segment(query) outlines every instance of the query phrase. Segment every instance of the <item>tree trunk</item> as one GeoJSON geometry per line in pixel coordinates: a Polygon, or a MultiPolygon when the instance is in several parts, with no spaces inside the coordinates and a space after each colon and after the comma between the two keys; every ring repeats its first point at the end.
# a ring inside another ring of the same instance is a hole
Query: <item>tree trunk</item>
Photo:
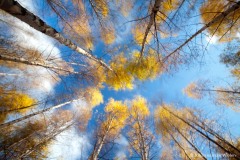
{"type": "Polygon", "coordinates": [[[56,71],[61,71],[66,73],[75,74],[81,74],[78,72],[72,71],[62,68],[50,65],[47,64],[42,62],[30,61],[26,59],[17,57],[14,57],[6,55],[0,55],[0,60],[9,61],[18,63],[27,64],[25,65],[39,66],[44,68],[49,69],[56,71]]]}
{"type": "Polygon", "coordinates": [[[18,159],[24,159],[29,155],[35,151],[38,147],[45,144],[55,137],[61,133],[65,131],[72,126],[73,126],[74,123],[73,122],[71,123],[65,127],[63,129],[62,127],[56,131],[52,131],[54,132],[49,135],[43,138],[40,142],[40,143],[37,144],[32,147],[19,156],[18,155],[18,159]]]}
{"type": "Polygon", "coordinates": [[[79,99],[75,99],[75,100],[70,101],[54,106],[53,106],[49,108],[44,109],[40,111],[33,113],[17,119],[13,120],[12,121],[1,124],[0,125],[0,129],[1,129],[5,127],[9,126],[22,121],[32,117],[39,114],[42,114],[48,111],[62,107],[73,102],[77,101],[79,99]]]}
{"type": "Polygon", "coordinates": [[[204,160],[207,160],[206,156],[205,158],[204,156],[193,143],[189,140],[187,138],[176,126],[172,124],[172,125],[183,138],[194,148],[194,150],[198,152],[204,160]]]}
{"type": "Polygon", "coordinates": [[[240,92],[231,90],[226,90],[212,89],[200,89],[200,91],[213,92],[219,92],[233,94],[240,94],[240,92]]]}
{"type": "Polygon", "coordinates": [[[182,121],[189,126],[195,130],[201,135],[211,142],[217,146],[222,150],[229,154],[233,154],[237,157],[233,157],[240,160],[240,154],[236,154],[228,150],[218,142],[214,139],[209,136],[200,130],[196,127],[191,124],[191,123],[186,120],[185,120],[176,114],[171,111],[165,107],[162,107],[169,112],[171,114],[182,121]]]}
{"type": "Polygon", "coordinates": [[[100,59],[97,58],[88,52],[78,46],[71,41],[72,40],[67,39],[57,31],[53,28],[45,23],[45,22],[35,15],[20,5],[17,1],[13,0],[1,0],[0,4],[0,8],[5,11],[12,15],[12,16],[16,17],[24,22],[28,24],[35,29],[55,39],[61,43],[62,44],[68,47],[86,57],[98,63],[104,67],[110,70],[112,70],[107,64],[100,59]]]}
{"type": "Polygon", "coordinates": [[[191,160],[191,159],[187,153],[186,152],[186,151],[177,140],[176,138],[175,140],[175,138],[172,134],[167,128],[165,125],[163,125],[164,129],[168,132],[171,137],[178,146],[184,153],[186,157],[190,160],[191,160]]]}
{"type": "Polygon", "coordinates": [[[155,18],[158,11],[159,11],[162,0],[155,0],[154,7],[153,5],[152,11],[150,15],[150,19],[146,29],[142,43],[142,46],[140,52],[141,57],[143,54],[143,50],[144,52],[145,45],[147,38],[147,37],[149,33],[151,28],[155,22],[155,18]]]}
{"type": "Polygon", "coordinates": [[[173,55],[184,46],[189,42],[195,37],[201,33],[209,27],[216,23],[216,22],[220,21],[224,18],[231,13],[236,11],[236,10],[240,8],[240,1],[237,2],[232,6],[214,18],[200,29],[196,32],[183,43],[176,49],[172,52],[163,58],[163,62],[165,62],[169,57],[173,55]]]}
{"type": "Polygon", "coordinates": [[[99,155],[104,143],[107,136],[110,130],[111,124],[112,124],[113,116],[110,121],[107,129],[100,141],[98,140],[100,139],[97,140],[96,145],[92,153],[89,157],[88,160],[97,160],[98,155],[99,155]]]}
{"type": "Polygon", "coordinates": [[[140,145],[141,143],[140,147],[141,145],[142,158],[141,156],[142,160],[147,160],[148,155],[147,157],[147,151],[146,150],[147,146],[145,144],[144,138],[143,135],[142,131],[143,133],[139,118],[139,116],[137,116],[137,122],[139,130],[140,136],[140,142],[141,140],[140,145]]]}

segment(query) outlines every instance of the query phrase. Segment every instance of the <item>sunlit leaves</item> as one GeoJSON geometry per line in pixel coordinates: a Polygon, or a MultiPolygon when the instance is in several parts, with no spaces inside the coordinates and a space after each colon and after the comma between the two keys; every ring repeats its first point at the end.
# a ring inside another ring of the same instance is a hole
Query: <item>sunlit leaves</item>
{"type": "Polygon", "coordinates": [[[128,138],[130,155],[134,157],[134,155],[137,151],[137,154],[141,155],[141,159],[149,159],[150,157],[151,150],[154,149],[154,142],[153,142],[155,137],[153,133],[152,134],[150,125],[151,126],[148,122],[148,118],[150,117],[150,112],[146,99],[140,96],[138,96],[132,100],[130,104],[129,113],[129,121],[128,126],[129,124],[128,138]]]}
{"type": "Polygon", "coordinates": [[[128,68],[131,74],[135,76],[138,79],[143,81],[144,80],[151,79],[155,79],[162,71],[162,67],[160,61],[159,63],[159,58],[157,54],[153,54],[156,52],[154,52],[151,50],[150,50],[147,56],[141,57],[139,52],[133,52],[133,57],[129,63],[128,68]]]}
{"type": "MultiPolygon", "coordinates": [[[[134,38],[135,42],[139,45],[142,45],[145,33],[146,27],[146,25],[142,26],[140,26],[136,25],[134,29],[132,31],[134,38]]],[[[150,43],[151,39],[152,39],[152,35],[150,34],[149,33],[146,39],[146,43],[150,43]]]]}
{"type": "Polygon", "coordinates": [[[101,29],[101,37],[103,41],[106,45],[110,45],[110,44],[114,43],[115,39],[115,30],[112,26],[108,26],[101,29]]]}
{"type": "Polygon", "coordinates": [[[110,99],[106,106],[104,110],[105,110],[105,111],[109,117],[107,117],[114,121],[113,125],[116,122],[120,129],[121,128],[123,127],[128,116],[128,110],[126,104],[125,104],[121,101],[115,101],[114,99],[110,99]]]}
{"type": "Polygon", "coordinates": [[[232,91],[232,93],[227,91],[231,90],[232,89],[222,88],[216,88],[216,103],[220,105],[226,105],[224,106],[230,107],[234,110],[236,111],[240,111],[240,107],[239,102],[240,102],[239,97],[239,92],[235,91],[237,92],[232,91]]]}
{"type": "Polygon", "coordinates": [[[110,99],[106,106],[104,110],[105,110],[106,114],[106,119],[102,124],[102,128],[106,133],[106,131],[110,133],[109,134],[113,136],[114,135],[118,134],[123,127],[125,126],[125,122],[128,116],[128,111],[127,107],[123,102],[119,101],[115,101],[114,99],[110,99]]]}
{"type": "Polygon", "coordinates": [[[114,57],[114,58],[110,63],[110,65],[114,72],[110,71],[108,71],[106,80],[106,84],[107,84],[112,87],[112,88],[116,90],[125,89],[133,89],[133,81],[134,79],[132,75],[127,71],[126,66],[128,62],[127,58],[125,57],[123,53],[122,53],[118,55],[114,57]]]}
{"type": "Polygon", "coordinates": [[[102,103],[103,103],[103,96],[101,92],[98,88],[93,87],[89,87],[87,88],[86,88],[83,97],[84,95],[84,97],[91,107],[94,107],[102,103]]]}
{"type": "Polygon", "coordinates": [[[138,96],[136,98],[131,101],[131,106],[129,110],[130,110],[130,115],[135,119],[145,119],[148,115],[149,117],[150,113],[147,103],[146,99],[142,98],[144,97],[138,96]]]}
{"type": "Polygon", "coordinates": [[[202,95],[199,89],[199,87],[197,83],[195,82],[190,83],[186,88],[184,88],[183,92],[189,97],[191,98],[198,99],[202,98],[202,95]]]}
{"type": "Polygon", "coordinates": [[[97,11],[105,18],[108,16],[109,12],[109,7],[107,1],[108,0],[94,0],[94,1],[96,5],[97,6],[95,6],[97,11]]]}
{"type": "Polygon", "coordinates": [[[171,137],[169,134],[169,132],[175,133],[174,128],[174,127],[175,126],[181,129],[182,130],[184,130],[188,128],[188,125],[183,122],[172,114],[171,112],[172,112],[182,117],[183,116],[189,118],[193,117],[189,109],[187,108],[185,108],[181,110],[176,110],[176,109],[173,105],[163,104],[161,106],[157,106],[159,107],[155,110],[155,115],[156,129],[157,133],[161,134],[162,135],[164,140],[168,140],[172,138],[171,137]],[[174,125],[173,127],[173,123],[174,125]]]}
{"type": "Polygon", "coordinates": [[[11,113],[21,113],[21,114],[25,113],[35,106],[36,102],[36,100],[32,98],[28,95],[20,92],[14,91],[16,90],[12,90],[10,91],[3,91],[5,92],[0,94],[2,94],[0,97],[0,106],[1,114],[0,112],[1,118],[1,122],[5,120],[6,116],[11,113]]]}
{"type": "MultiPolygon", "coordinates": [[[[225,16],[216,23],[212,25],[208,28],[209,32],[213,35],[214,34],[221,38],[220,41],[229,41],[235,38],[239,32],[239,27],[240,23],[239,18],[240,14],[240,10],[239,9],[225,16]]],[[[223,0],[209,0],[201,7],[200,11],[202,15],[202,18],[205,24],[209,22],[218,15],[229,7],[235,4],[235,2],[230,2],[223,0]]]]}

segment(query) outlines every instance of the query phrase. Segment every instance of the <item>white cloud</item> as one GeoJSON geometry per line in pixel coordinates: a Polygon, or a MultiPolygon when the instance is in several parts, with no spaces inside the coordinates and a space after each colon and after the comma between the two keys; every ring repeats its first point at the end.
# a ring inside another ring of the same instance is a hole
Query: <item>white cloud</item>
{"type": "MultiPolygon", "coordinates": [[[[1,11],[0,14],[0,19],[4,21],[1,22],[1,29],[5,29],[7,31],[2,33],[2,37],[9,37],[10,40],[25,48],[30,48],[39,51],[42,55],[43,57],[61,60],[60,51],[55,45],[57,42],[53,39],[37,31],[25,23],[18,19],[12,16],[1,11]]],[[[53,92],[53,90],[58,81],[55,80],[58,79],[54,73],[42,67],[38,67],[28,66],[27,69],[22,72],[23,76],[21,77],[26,80],[21,80],[23,81],[27,81],[30,85],[34,86],[35,91],[36,90],[35,94],[39,94],[36,97],[43,92],[53,92]],[[31,78],[29,78],[29,75],[31,75],[31,78]],[[52,76],[55,75],[55,77],[52,76]]],[[[28,4],[28,8],[29,7],[33,9],[33,1],[31,0],[22,0],[21,3],[28,4]]]]}
{"type": "Polygon", "coordinates": [[[215,36],[207,36],[205,37],[206,41],[210,44],[214,44],[218,43],[219,37],[218,37],[214,35],[215,36]]]}
{"type": "Polygon", "coordinates": [[[76,160],[81,158],[83,159],[87,159],[87,152],[91,146],[88,139],[86,135],[81,135],[73,128],[70,129],[62,133],[56,137],[54,142],[49,148],[49,154],[48,159],[56,159],[60,158],[63,159],[76,160]]]}

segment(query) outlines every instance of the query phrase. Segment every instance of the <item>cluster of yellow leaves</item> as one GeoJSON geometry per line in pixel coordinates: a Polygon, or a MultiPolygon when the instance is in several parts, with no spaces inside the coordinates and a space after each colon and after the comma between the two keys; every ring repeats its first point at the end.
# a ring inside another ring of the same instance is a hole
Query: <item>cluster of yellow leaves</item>
{"type": "Polygon", "coordinates": [[[101,29],[101,37],[103,41],[106,45],[108,45],[112,44],[115,40],[115,30],[113,26],[108,26],[107,28],[105,27],[101,29]]]}
{"type": "Polygon", "coordinates": [[[115,101],[114,99],[110,99],[107,105],[106,105],[104,110],[105,110],[107,117],[106,115],[106,120],[102,123],[102,127],[101,127],[104,132],[108,132],[111,135],[115,135],[119,133],[121,129],[125,126],[126,120],[128,117],[128,108],[123,102],[119,101],[115,101]]]}
{"type": "MultiPolygon", "coordinates": [[[[222,19],[221,19],[217,22],[209,27],[208,28],[209,32],[218,36],[223,38],[219,41],[222,42],[229,41],[237,37],[237,35],[240,31],[239,28],[240,22],[238,19],[240,15],[240,11],[239,9],[235,11],[226,16],[222,19]]],[[[236,3],[232,2],[229,2],[225,0],[208,0],[200,9],[200,10],[204,23],[208,23],[209,22],[218,15],[225,10],[230,6],[236,3]]]]}
{"type": "Polygon", "coordinates": [[[239,79],[240,81],[240,66],[232,70],[231,71],[232,75],[236,77],[238,81],[239,79]]]}
{"type": "Polygon", "coordinates": [[[133,89],[133,81],[134,79],[132,75],[126,70],[126,66],[128,62],[127,58],[125,57],[123,53],[122,53],[118,55],[114,57],[114,58],[110,63],[110,65],[114,72],[110,71],[108,71],[106,80],[106,84],[110,85],[113,89],[117,90],[122,89],[133,89]]]}
{"type": "Polygon", "coordinates": [[[91,107],[94,107],[102,103],[103,103],[103,96],[101,92],[98,88],[93,87],[89,87],[87,88],[86,88],[83,97],[84,95],[84,97],[91,107]]]}
{"type": "Polygon", "coordinates": [[[163,13],[169,12],[176,9],[178,6],[180,1],[178,0],[166,0],[162,2],[162,10],[161,11],[165,12],[163,13]]]}
{"type": "Polygon", "coordinates": [[[23,93],[21,93],[13,90],[11,91],[10,91],[6,94],[1,95],[0,98],[0,104],[1,110],[6,111],[11,111],[23,114],[24,113],[28,111],[29,109],[33,108],[36,101],[28,95],[23,93]]]}
{"type": "Polygon", "coordinates": [[[187,96],[191,98],[198,99],[202,98],[202,96],[199,90],[198,91],[198,86],[195,82],[191,82],[193,83],[190,83],[187,87],[183,89],[183,93],[187,95],[187,96]]]}
{"type": "Polygon", "coordinates": [[[93,49],[93,39],[92,34],[91,27],[89,23],[89,17],[85,8],[84,4],[82,0],[73,0],[72,3],[76,6],[78,11],[78,15],[74,17],[74,20],[71,20],[65,27],[65,32],[73,39],[82,46],[83,46],[88,49],[93,49]]]}
{"type": "Polygon", "coordinates": [[[157,77],[162,71],[161,68],[162,68],[158,58],[160,58],[151,50],[150,50],[147,56],[141,57],[139,52],[133,52],[133,59],[129,62],[128,69],[132,75],[133,75],[140,80],[153,79],[157,77]]]}
{"type": "Polygon", "coordinates": [[[166,0],[162,2],[160,11],[162,12],[157,12],[157,14],[155,18],[156,22],[159,24],[164,23],[162,22],[166,21],[167,17],[169,13],[177,8],[179,4],[179,0],[166,0]]]}
{"type": "Polygon", "coordinates": [[[132,58],[127,59],[122,52],[121,54],[120,54],[114,57],[112,61],[110,63],[111,68],[115,71],[114,72],[110,71],[108,71],[106,80],[106,84],[110,85],[113,89],[117,90],[124,89],[133,89],[133,83],[135,78],[142,81],[149,79],[153,79],[157,77],[162,71],[162,67],[160,62],[158,61],[159,57],[156,55],[154,55],[154,52],[150,50],[148,54],[149,55],[143,56],[145,57],[140,57],[140,53],[136,51],[132,53],[132,58]]]}
{"type": "MultiPolygon", "coordinates": [[[[155,119],[156,129],[157,133],[161,135],[162,139],[161,140],[163,144],[167,146],[171,146],[176,145],[176,146],[172,148],[177,150],[175,151],[180,152],[180,157],[185,158],[186,158],[186,154],[191,155],[195,154],[194,155],[194,157],[189,157],[192,159],[196,160],[201,159],[199,153],[194,150],[190,144],[186,141],[185,136],[188,140],[189,139],[193,136],[193,132],[190,126],[175,116],[176,115],[186,120],[189,120],[194,121],[195,116],[191,109],[186,107],[182,109],[177,109],[173,106],[171,105],[163,104],[157,108],[155,112],[155,119]],[[181,147],[178,147],[180,143],[181,147]],[[181,149],[184,148],[184,151],[181,149]]],[[[171,156],[171,158],[175,158],[173,157],[171,156]]]]}
{"type": "MultiPolygon", "coordinates": [[[[132,33],[134,37],[135,42],[139,45],[143,45],[142,44],[144,37],[147,25],[146,24],[142,26],[140,26],[136,25],[134,29],[133,28],[132,33]]],[[[150,43],[152,38],[152,35],[150,34],[149,33],[146,39],[146,43],[150,43]]]]}
{"type": "Polygon", "coordinates": [[[180,117],[192,118],[193,115],[192,114],[190,109],[189,108],[185,108],[180,110],[178,110],[171,105],[166,104],[162,104],[160,107],[159,105],[155,112],[155,116],[156,128],[157,133],[162,135],[163,136],[163,140],[169,141],[171,138],[170,134],[168,133],[175,133],[175,131],[174,127],[180,128],[179,129],[187,131],[189,127],[189,126],[179,119],[172,114],[173,113],[179,116],[180,117]],[[174,123],[174,126],[173,125],[174,123]]]}
{"type": "Polygon", "coordinates": [[[216,96],[216,103],[220,105],[224,105],[228,107],[230,107],[234,110],[239,112],[240,111],[240,107],[239,102],[238,94],[229,93],[225,92],[221,92],[221,90],[223,91],[227,89],[225,88],[217,88],[216,91],[217,89],[216,96]]]}
{"type": "Polygon", "coordinates": [[[101,15],[105,18],[107,17],[109,13],[109,9],[108,4],[106,0],[94,0],[96,5],[96,8],[99,12],[100,10],[101,15]]]}
{"type": "Polygon", "coordinates": [[[137,96],[136,98],[132,100],[130,110],[129,108],[129,112],[133,119],[140,119],[138,120],[144,119],[148,116],[150,115],[150,114],[147,103],[146,99],[140,96],[137,96]]]}

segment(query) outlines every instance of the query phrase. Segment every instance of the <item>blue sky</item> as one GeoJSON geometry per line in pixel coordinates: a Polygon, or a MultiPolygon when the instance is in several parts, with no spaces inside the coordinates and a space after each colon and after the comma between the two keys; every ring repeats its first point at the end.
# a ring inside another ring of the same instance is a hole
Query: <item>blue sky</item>
{"type": "MultiPolygon", "coordinates": [[[[137,81],[133,90],[116,91],[106,86],[102,91],[105,103],[95,108],[94,113],[97,111],[102,112],[102,110],[109,98],[113,98],[117,100],[132,100],[136,95],[140,95],[144,97],[153,105],[156,101],[161,103],[161,100],[166,103],[183,104],[183,106],[195,107],[196,108],[202,110],[211,118],[222,117],[218,120],[223,123],[227,122],[231,125],[230,129],[234,136],[240,137],[240,114],[224,106],[217,106],[210,101],[208,97],[200,100],[196,100],[189,98],[181,91],[190,83],[197,80],[209,80],[217,86],[225,86],[227,82],[233,82],[234,80],[231,76],[230,69],[220,62],[219,57],[226,45],[225,44],[216,42],[216,37],[213,37],[211,41],[208,43],[209,38],[205,36],[203,39],[203,43],[207,50],[204,54],[201,65],[198,61],[194,61],[190,64],[181,66],[177,71],[174,71],[168,74],[165,73],[154,80],[150,80],[143,82],[137,81]]],[[[131,43],[133,38],[131,32],[132,23],[126,23],[124,26],[123,23],[134,18],[130,16],[127,18],[119,17],[118,22],[120,27],[117,30],[117,37],[116,42],[111,46],[131,43]]],[[[44,19],[45,22],[57,29],[60,29],[57,23],[55,15],[48,17],[48,12],[43,14],[41,6],[43,6],[40,0],[36,1],[32,0],[18,0],[30,10],[44,19]]],[[[65,59],[65,53],[70,54],[71,50],[57,43],[55,40],[49,39],[44,35],[43,38],[37,39],[36,42],[32,40],[32,44],[36,45],[38,41],[45,41],[44,45],[40,47],[55,47],[55,52],[60,55],[65,59]]],[[[40,92],[37,94],[45,94],[49,92],[56,94],[60,92],[67,92],[67,91],[63,83],[49,82],[51,89],[46,91],[40,92]]],[[[100,57],[106,53],[106,47],[102,41],[97,41],[93,53],[99,57],[100,57]]],[[[90,145],[86,135],[79,135],[74,131],[70,131],[72,136],[78,141],[90,145]],[[85,136],[85,139],[84,139],[80,136],[85,136]]],[[[77,80],[71,77],[63,78],[62,82],[66,82],[67,86],[69,86],[77,84],[77,80]]],[[[65,150],[59,145],[55,145],[52,149],[53,156],[57,156],[61,149],[65,150]]],[[[195,32],[196,28],[201,26],[192,26],[188,34],[195,32]]],[[[68,140],[58,137],[60,142],[62,139],[65,144],[68,140]]],[[[191,23],[196,22],[200,18],[198,18],[188,22],[191,23]]],[[[80,155],[75,154],[73,159],[78,159],[80,155]]],[[[110,56],[105,56],[105,61],[109,60],[110,56]]],[[[94,124],[94,118],[91,122],[90,126],[94,124]]],[[[76,147],[76,144],[70,144],[70,146],[76,147]]],[[[128,47],[135,49],[139,47],[128,47]]],[[[81,147],[78,143],[77,147],[81,147]]]]}

